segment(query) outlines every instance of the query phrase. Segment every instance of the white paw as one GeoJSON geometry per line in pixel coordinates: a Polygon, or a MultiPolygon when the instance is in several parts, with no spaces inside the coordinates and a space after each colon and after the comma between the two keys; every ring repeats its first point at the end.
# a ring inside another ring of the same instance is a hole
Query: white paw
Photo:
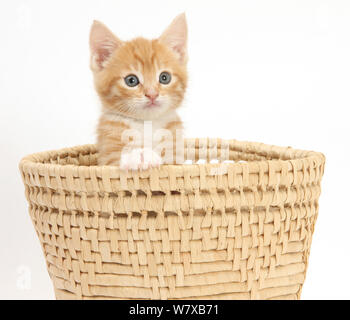
{"type": "Polygon", "coordinates": [[[130,152],[121,154],[120,168],[124,170],[139,170],[137,169],[145,170],[151,168],[159,167],[162,163],[162,160],[160,156],[152,150],[147,148],[146,149],[138,148],[133,150],[130,152]]]}
{"type": "Polygon", "coordinates": [[[142,165],[141,169],[145,170],[149,168],[153,168],[158,167],[162,164],[162,160],[160,156],[155,152],[151,149],[147,148],[143,149],[142,150],[142,165]]]}

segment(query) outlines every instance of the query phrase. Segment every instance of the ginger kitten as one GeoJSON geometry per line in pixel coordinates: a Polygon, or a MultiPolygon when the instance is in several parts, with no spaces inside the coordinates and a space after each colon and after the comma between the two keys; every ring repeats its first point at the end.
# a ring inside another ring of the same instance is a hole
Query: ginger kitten
{"type": "Polygon", "coordinates": [[[185,14],[181,14],[173,20],[171,24],[158,39],[150,40],[139,38],[124,42],[119,39],[105,26],[101,22],[94,21],[90,32],[91,65],[96,89],[102,103],[102,112],[98,126],[98,139],[97,144],[99,165],[117,165],[126,170],[146,169],[158,166],[163,163],[175,163],[174,153],[176,140],[181,139],[182,122],[176,111],[182,102],[187,84],[187,26],[185,14]]]}

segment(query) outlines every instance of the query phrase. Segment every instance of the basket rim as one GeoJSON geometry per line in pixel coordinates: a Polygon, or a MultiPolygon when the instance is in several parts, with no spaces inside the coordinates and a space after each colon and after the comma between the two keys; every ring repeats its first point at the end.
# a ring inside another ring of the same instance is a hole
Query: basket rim
{"type": "Polygon", "coordinates": [[[207,171],[224,165],[224,170],[228,167],[235,168],[235,170],[241,172],[248,169],[250,173],[257,173],[262,170],[266,172],[272,167],[277,171],[281,171],[283,167],[290,171],[306,170],[309,166],[313,168],[325,163],[325,155],[320,152],[297,149],[255,142],[223,139],[201,138],[187,138],[185,141],[185,148],[191,148],[196,151],[196,155],[203,146],[207,146],[207,149],[216,148],[225,144],[229,146],[230,151],[240,152],[243,154],[265,157],[267,159],[230,162],[213,163],[171,164],[161,165],[161,168],[153,168],[141,171],[128,171],[122,170],[117,166],[80,165],[72,164],[61,164],[49,163],[43,162],[52,159],[62,158],[73,155],[97,153],[97,149],[95,144],[88,144],[45,151],[30,154],[22,158],[19,163],[19,169],[23,173],[44,169],[65,176],[65,171],[84,172],[85,176],[93,171],[99,176],[104,174],[108,169],[108,174],[114,177],[138,175],[145,178],[155,172],[166,171],[174,173],[178,176],[186,172],[191,172],[191,176],[196,176],[203,170],[207,171]]]}

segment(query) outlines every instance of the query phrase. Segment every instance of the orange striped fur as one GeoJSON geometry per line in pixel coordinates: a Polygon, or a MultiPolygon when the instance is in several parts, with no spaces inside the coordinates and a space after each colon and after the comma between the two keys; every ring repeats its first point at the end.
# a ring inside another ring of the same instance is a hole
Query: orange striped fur
{"type": "Polygon", "coordinates": [[[156,151],[156,142],[152,140],[162,130],[168,130],[171,134],[164,139],[175,139],[177,130],[182,128],[182,121],[175,111],[182,103],[187,85],[187,27],[185,15],[181,13],[171,24],[158,39],[150,40],[142,38],[137,38],[130,41],[121,41],[101,23],[96,21],[92,25],[90,37],[91,59],[91,68],[93,72],[95,87],[102,103],[102,112],[98,126],[98,137],[97,141],[99,154],[98,161],[99,165],[119,165],[124,169],[146,169],[164,163],[164,159],[160,159],[161,153],[156,151]],[[137,131],[136,136],[132,138],[133,146],[128,145],[130,139],[123,137],[127,130],[128,136],[132,130],[137,131]],[[128,79],[131,75],[134,80],[139,83],[133,87],[128,84],[128,79]],[[152,135],[147,135],[145,129],[152,126],[152,135]],[[168,84],[164,82],[164,76],[172,78],[168,84]],[[149,143],[151,138],[152,150],[147,150],[149,143]]]}

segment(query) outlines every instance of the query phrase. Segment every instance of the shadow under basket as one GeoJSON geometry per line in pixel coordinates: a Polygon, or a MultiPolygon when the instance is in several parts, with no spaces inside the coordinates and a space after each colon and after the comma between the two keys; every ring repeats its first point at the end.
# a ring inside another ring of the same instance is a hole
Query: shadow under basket
{"type": "Polygon", "coordinates": [[[22,159],[20,165],[31,217],[42,247],[57,299],[299,299],[306,272],[313,231],[318,212],[318,201],[325,160],[322,153],[285,148],[257,143],[215,139],[186,139],[184,151],[185,159],[207,161],[200,164],[164,165],[160,168],[137,172],[126,172],[112,166],[97,166],[97,153],[95,144],[33,154],[22,159]],[[233,162],[208,163],[213,159],[228,159],[233,162]]]}

